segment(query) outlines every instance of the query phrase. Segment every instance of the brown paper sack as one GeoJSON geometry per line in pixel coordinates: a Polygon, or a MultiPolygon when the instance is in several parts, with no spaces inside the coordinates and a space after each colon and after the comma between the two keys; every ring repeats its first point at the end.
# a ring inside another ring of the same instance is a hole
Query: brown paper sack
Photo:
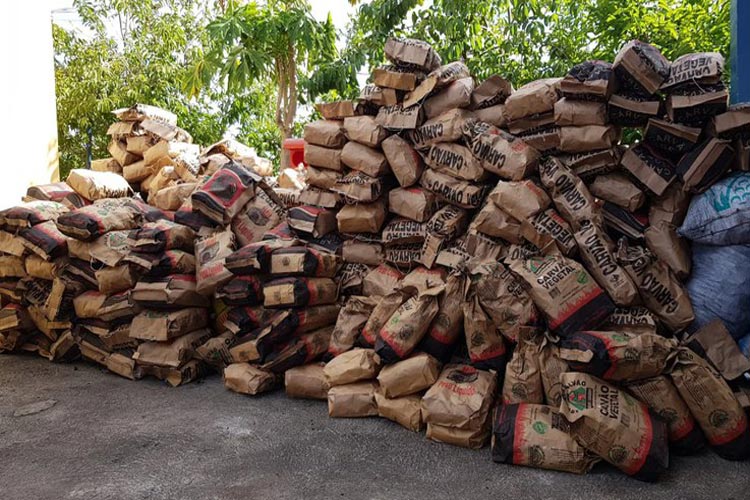
{"type": "MultiPolygon", "coordinates": [[[[363,294],[367,296],[376,296],[381,297],[391,294],[395,289],[398,283],[405,276],[400,271],[386,264],[380,264],[377,268],[370,272],[365,278],[363,284],[363,294]]],[[[373,333],[377,334],[377,331],[373,333]]]]}
{"type": "Polygon", "coordinates": [[[284,374],[285,391],[288,397],[310,399],[327,400],[328,394],[329,386],[325,379],[323,367],[324,363],[314,363],[300,366],[287,370],[284,374]]]}
{"type": "Polygon", "coordinates": [[[461,304],[466,283],[463,274],[453,272],[446,280],[446,290],[438,300],[439,310],[418,348],[441,362],[447,361],[451,354],[453,349],[459,338],[463,327],[463,311],[461,304]]]}
{"type": "Polygon", "coordinates": [[[679,227],[683,222],[688,209],[691,197],[686,192],[682,190],[679,183],[672,183],[663,194],[653,200],[649,212],[649,223],[656,226],[661,221],[665,221],[679,227]]]}
{"type": "Polygon", "coordinates": [[[423,114],[421,105],[415,105],[408,107],[404,107],[400,104],[392,106],[381,107],[376,117],[376,121],[385,128],[392,131],[411,130],[415,129],[421,125],[423,121],[423,114]]]}
{"type": "Polygon", "coordinates": [[[647,143],[671,158],[679,158],[686,153],[690,152],[696,145],[702,132],[701,128],[696,128],[669,122],[650,118],[643,135],[643,141],[647,143]]]}
{"type": "Polygon", "coordinates": [[[362,293],[362,286],[365,276],[375,268],[368,265],[356,263],[351,263],[345,261],[338,273],[337,278],[339,282],[340,290],[340,295],[345,296],[358,295],[362,293]]]}
{"type": "Polygon", "coordinates": [[[385,54],[388,59],[396,64],[408,66],[413,66],[425,70],[432,70],[441,65],[441,58],[428,43],[420,40],[398,37],[389,37],[385,45],[385,54]]]}
{"type": "Polygon", "coordinates": [[[345,233],[375,233],[380,231],[387,215],[387,203],[385,199],[381,199],[372,203],[361,203],[354,205],[345,205],[336,215],[339,231],[345,233]]]}
{"type": "Polygon", "coordinates": [[[650,118],[654,118],[658,117],[661,107],[661,101],[657,96],[649,97],[636,94],[616,94],[611,96],[608,105],[609,116],[611,123],[622,126],[639,127],[644,127],[650,118]]]}
{"type": "Polygon", "coordinates": [[[495,398],[497,386],[496,374],[494,372],[479,370],[469,365],[451,364],[444,368],[435,384],[427,391],[422,400],[423,417],[426,423],[459,429],[475,431],[484,428],[495,398]]]}
{"type": "Polygon", "coordinates": [[[343,126],[344,132],[349,140],[374,148],[378,147],[388,135],[388,132],[379,124],[375,120],[372,116],[363,115],[365,116],[349,117],[344,119],[343,126]]]}
{"type": "Polygon", "coordinates": [[[132,270],[130,266],[126,265],[122,265],[115,267],[106,267],[96,271],[95,276],[99,286],[99,291],[106,294],[111,294],[131,289],[136,285],[137,277],[132,270]]]}
{"type": "Polygon", "coordinates": [[[558,345],[553,344],[547,337],[541,342],[538,354],[538,362],[540,369],[545,398],[545,403],[554,407],[559,408],[562,397],[562,389],[559,376],[569,370],[567,363],[560,358],[558,345]]]}
{"type": "Polygon", "coordinates": [[[718,455],[728,460],[740,460],[747,459],[750,452],[750,430],[748,426],[748,418],[731,389],[718,372],[699,356],[687,348],[681,348],[677,357],[677,362],[670,375],[679,392],[702,429],[709,443],[718,455]]]}
{"type": "Polygon", "coordinates": [[[589,471],[598,459],[578,444],[571,434],[569,424],[558,410],[550,406],[523,404],[506,404],[496,409],[494,418],[492,440],[492,459],[496,462],[583,474],[589,471]]]}
{"type": "Polygon", "coordinates": [[[709,131],[711,130],[711,118],[726,112],[728,107],[729,93],[723,82],[712,85],[706,85],[686,84],[672,89],[666,100],[665,105],[667,116],[672,122],[689,124],[696,127],[701,127],[708,123],[709,131]]]}
{"type": "Polygon", "coordinates": [[[436,382],[440,372],[440,364],[436,359],[425,353],[418,353],[402,361],[384,367],[377,376],[381,391],[386,398],[397,398],[417,393],[430,387],[436,382]]]}
{"type": "Polygon", "coordinates": [[[398,217],[391,220],[384,228],[382,234],[382,238],[383,244],[387,247],[419,243],[423,242],[426,236],[424,224],[406,218],[398,217]]]}
{"type": "Polygon", "coordinates": [[[711,138],[698,145],[696,149],[686,154],[679,162],[677,166],[677,173],[683,182],[683,189],[690,192],[697,193],[704,192],[730,168],[735,152],[731,145],[731,141],[711,138]]]}
{"type": "Polygon", "coordinates": [[[594,278],[604,289],[618,306],[628,306],[633,304],[639,297],[635,284],[627,273],[617,262],[615,252],[615,246],[606,233],[594,224],[585,224],[575,235],[575,239],[578,245],[581,258],[594,278]]]}
{"type": "Polygon", "coordinates": [[[507,125],[507,119],[505,113],[505,107],[502,103],[497,105],[472,111],[477,121],[488,123],[496,127],[501,127],[505,128],[507,125]]]}
{"type": "Polygon", "coordinates": [[[147,365],[166,366],[176,368],[180,367],[192,357],[196,348],[208,340],[213,334],[211,330],[207,329],[199,329],[186,334],[169,342],[145,342],[139,345],[137,350],[133,357],[139,365],[147,365]]]}
{"type": "Polygon", "coordinates": [[[421,413],[421,396],[417,394],[412,394],[407,396],[390,399],[384,396],[380,390],[375,393],[375,399],[378,409],[379,416],[395,422],[406,428],[415,432],[419,432],[423,428],[423,423],[421,413]]]}
{"type": "Polygon", "coordinates": [[[567,256],[573,255],[578,249],[571,227],[554,209],[551,208],[539,213],[532,218],[521,222],[521,233],[524,238],[540,249],[544,249],[553,240],[560,251],[567,256]]]}
{"type": "Polygon", "coordinates": [[[407,187],[416,183],[422,173],[423,167],[423,162],[422,158],[406,140],[397,135],[392,135],[383,141],[381,145],[384,154],[397,180],[402,187],[407,187]]]}
{"type": "Polygon", "coordinates": [[[310,234],[315,238],[322,237],[336,229],[336,215],[335,211],[324,208],[309,206],[300,206],[291,208],[288,213],[287,221],[290,227],[295,230],[310,234]]]}
{"type": "Polygon", "coordinates": [[[487,178],[487,172],[482,166],[481,162],[476,159],[469,149],[459,144],[451,143],[441,143],[431,146],[425,157],[425,163],[435,171],[444,174],[463,180],[479,182],[487,178]]]}
{"type": "Polygon", "coordinates": [[[198,183],[182,183],[159,190],[153,198],[148,200],[155,206],[160,209],[173,211],[178,209],[183,203],[192,193],[195,189],[198,183]]]}
{"type": "Polygon", "coordinates": [[[554,107],[555,119],[556,124],[563,127],[572,126],[599,125],[606,125],[608,120],[606,104],[601,102],[587,101],[579,101],[566,98],[563,98],[556,102],[554,107]]]}
{"type": "Polygon", "coordinates": [[[418,149],[425,149],[433,145],[440,143],[448,143],[458,141],[462,137],[464,128],[467,124],[476,120],[474,113],[463,109],[451,109],[435,117],[428,120],[418,128],[408,134],[414,146],[418,149]]]}
{"type": "Polygon", "coordinates": [[[340,172],[332,170],[315,168],[313,165],[307,167],[307,175],[306,180],[308,185],[324,189],[330,189],[335,183],[339,179],[343,176],[340,172]]]}
{"type": "Polygon", "coordinates": [[[473,228],[469,228],[465,238],[465,250],[471,257],[480,261],[494,261],[504,259],[507,255],[509,248],[506,242],[500,239],[487,236],[474,230],[473,228]]]}
{"type": "Polygon", "coordinates": [[[605,101],[610,97],[616,86],[617,82],[614,76],[612,64],[608,62],[596,60],[590,60],[580,63],[572,68],[561,82],[560,87],[563,95],[571,99],[591,101],[605,101]]]}
{"type": "Polygon", "coordinates": [[[359,264],[364,264],[370,266],[377,266],[383,263],[384,257],[382,246],[380,243],[373,243],[354,240],[347,240],[343,242],[342,251],[342,258],[344,262],[359,264]]]}
{"type": "Polygon", "coordinates": [[[585,181],[588,182],[600,175],[606,174],[615,170],[620,165],[620,151],[617,147],[598,151],[569,154],[561,154],[556,157],[567,167],[572,170],[585,181]]]}
{"type": "Polygon", "coordinates": [[[470,145],[473,155],[480,160],[483,168],[498,175],[504,179],[519,181],[526,177],[536,170],[540,154],[537,150],[530,146],[522,139],[497,129],[491,133],[478,133],[479,128],[475,128],[470,145]]]}
{"type": "Polygon", "coordinates": [[[705,439],[689,408],[668,376],[663,375],[656,377],[638,381],[625,383],[624,387],[667,423],[669,435],[670,446],[677,452],[681,454],[693,453],[703,448],[705,443],[705,439]]]}
{"type": "Polygon", "coordinates": [[[509,120],[514,120],[532,115],[546,113],[552,111],[557,100],[560,83],[563,78],[550,78],[533,81],[523,86],[511,94],[505,101],[506,109],[506,115],[509,120]]]}
{"type": "Polygon", "coordinates": [[[589,186],[590,193],[596,197],[619,206],[631,212],[635,211],[643,205],[645,201],[645,195],[625,174],[615,172],[597,176],[589,186]]]}
{"type": "Polygon", "coordinates": [[[428,423],[426,433],[427,439],[452,445],[473,449],[480,449],[485,446],[490,436],[490,424],[488,423],[481,427],[475,430],[474,429],[468,430],[460,429],[428,423]]]}
{"type": "Polygon", "coordinates": [[[644,234],[648,248],[671,269],[678,278],[684,280],[689,276],[692,262],[691,257],[690,245],[688,241],[678,236],[676,227],[665,221],[660,221],[656,225],[652,225],[647,228],[644,234]]]}
{"type": "Polygon", "coordinates": [[[560,345],[560,357],[567,362],[572,370],[591,374],[608,381],[623,381],[650,378],[662,374],[677,345],[676,341],[657,334],[633,334],[617,331],[612,332],[600,331],[579,331],[562,339],[560,345]]]}
{"type": "Polygon", "coordinates": [[[704,84],[719,83],[723,72],[725,62],[723,57],[720,53],[714,52],[697,53],[687,54],[679,57],[672,62],[669,77],[660,88],[665,89],[684,83],[693,82],[699,82],[704,84]]]}
{"type": "Polygon", "coordinates": [[[255,395],[275,389],[279,384],[280,379],[277,375],[254,366],[247,363],[233,363],[225,368],[223,374],[224,384],[226,388],[234,392],[250,395],[255,395]]]}
{"type": "Polygon", "coordinates": [[[110,172],[98,172],[82,169],[72,169],[69,174],[66,181],[78,194],[89,200],[97,200],[107,198],[116,198],[130,196],[133,192],[127,181],[120,175],[110,172]]]}
{"type": "Polygon", "coordinates": [[[543,114],[529,116],[507,122],[508,131],[512,134],[520,136],[531,136],[541,131],[555,129],[555,120],[553,110],[543,114]]]}
{"type": "Polygon", "coordinates": [[[498,207],[516,219],[521,220],[529,218],[546,209],[551,203],[550,198],[542,188],[530,180],[510,182],[499,181],[495,188],[489,193],[489,199],[498,207]]]}
{"type": "Polygon", "coordinates": [[[559,135],[560,143],[558,147],[561,151],[566,152],[575,153],[610,148],[618,143],[621,135],[620,130],[613,126],[593,125],[585,125],[587,126],[561,127],[559,131],[559,135]]]}
{"type": "Polygon", "coordinates": [[[198,294],[196,290],[196,281],[194,275],[173,275],[164,277],[157,277],[139,280],[131,291],[129,295],[131,301],[141,304],[145,307],[157,308],[172,307],[188,307],[193,306],[204,307],[209,305],[205,296],[198,294]]]}
{"type": "Polygon", "coordinates": [[[402,93],[394,89],[385,88],[372,84],[368,84],[361,88],[359,96],[359,101],[362,102],[370,103],[378,107],[385,106],[391,106],[397,104],[402,93]]]}
{"type": "MultiPolygon", "coordinates": [[[[395,310],[379,331],[375,344],[376,351],[384,363],[393,363],[406,358],[420,342],[438,311],[438,297],[444,290],[444,283],[430,283],[429,288],[418,290],[395,310]]],[[[410,286],[407,290],[411,293],[414,289],[410,286]]]]}
{"type": "Polygon", "coordinates": [[[220,285],[225,283],[231,279],[233,275],[224,266],[226,258],[233,252],[234,246],[234,233],[230,230],[224,230],[195,242],[196,269],[197,285],[196,289],[198,293],[205,295],[211,295],[216,289],[220,285]]]}
{"type": "Polygon", "coordinates": [[[332,192],[311,186],[308,186],[299,192],[299,202],[303,205],[309,205],[317,207],[334,209],[339,207],[342,203],[343,199],[342,195],[336,192],[332,192]]]}
{"type": "Polygon", "coordinates": [[[570,372],[561,375],[563,395],[560,411],[571,424],[572,433],[578,443],[596,454],[625,473],[645,481],[654,481],[662,471],[667,468],[669,456],[666,424],[659,419],[653,417],[647,406],[629,395],[625,392],[590,375],[570,372]]]}
{"type": "Polygon", "coordinates": [[[622,157],[621,164],[642,183],[657,195],[661,195],[673,181],[675,177],[675,168],[673,164],[666,159],[658,155],[646,145],[642,143],[632,147],[628,148],[622,157]]]}
{"type": "Polygon", "coordinates": [[[511,83],[499,75],[492,75],[487,80],[483,81],[480,85],[476,86],[471,99],[471,109],[476,110],[486,109],[504,103],[507,98],[513,91],[513,87],[511,83]]]}
{"type": "Polygon", "coordinates": [[[112,158],[107,158],[105,159],[93,160],[90,165],[91,170],[96,171],[107,172],[122,173],[122,167],[116,159],[112,158]]]}
{"type": "Polygon", "coordinates": [[[488,186],[480,185],[476,185],[435,171],[430,168],[424,171],[420,180],[420,185],[436,194],[438,198],[442,200],[462,208],[470,209],[479,207],[484,199],[485,195],[488,190],[488,186]]]}
{"type": "Polygon", "coordinates": [[[391,88],[398,90],[410,91],[414,89],[420,79],[418,72],[408,72],[408,69],[390,65],[385,65],[375,69],[372,74],[373,82],[380,87],[391,88]]]}
{"type": "Polygon", "coordinates": [[[421,188],[399,188],[389,191],[389,210],[393,213],[420,222],[424,222],[432,216],[436,207],[436,199],[434,194],[421,188]]]}
{"type": "Polygon", "coordinates": [[[536,305],[546,316],[550,329],[564,336],[576,331],[597,328],[614,309],[614,304],[583,267],[574,260],[558,255],[548,255],[546,256],[534,257],[521,261],[510,261],[510,269],[523,279],[529,285],[529,293],[536,305]]]}
{"type": "Polygon", "coordinates": [[[429,98],[425,101],[423,106],[427,118],[433,118],[451,109],[468,107],[471,101],[471,95],[474,89],[474,82],[473,78],[469,77],[457,80],[452,83],[435,95],[429,98]]]}
{"type": "Polygon", "coordinates": [[[470,263],[470,269],[473,287],[483,310],[492,318],[492,323],[508,339],[515,342],[521,327],[534,323],[538,315],[536,308],[522,281],[509,270],[506,266],[499,262],[486,261],[479,264],[470,263]]]}
{"type": "Polygon", "coordinates": [[[346,117],[357,115],[358,107],[354,101],[336,101],[334,102],[316,104],[316,108],[326,120],[342,120],[346,117]]]}
{"type": "Polygon", "coordinates": [[[353,169],[358,170],[372,177],[378,177],[387,174],[390,170],[384,154],[376,149],[354,142],[349,142],[343,147],[341,157],[343,163],[353,169]]]}
{"type": "Polygon", "coordinates": [[[646,333],[657,334],[657,319],[646,307],[638,306],[634,307],[620,308],[616,308],[601,327],[604,330],[609,330],[637,334],[646,333]]]}
{"type": "Polygon", "coordinates": [[[329,343],[328,352],[333,356],[337,356],[353,348],[357,339],[361,333],[362,329],[369,318],[374,308],[380,300],[376,297],[368,296],[350,296],[340,311],[329,343]]]}
{"type": "Polygon", "coordinates": [[[518,330],[517,345],[507,366],[503,383],[502,394],[502,403],[506,405],[517,403],[531,403],[542,404],[545,398],[539,361],[539,351],[538,338],[534,338],[538,331],[534,328],[528,327],[523,327],[518,330]]]}
{"type": "Polygon", "coordinates": [[[364,326],[361,335],[360,343],[374,347],[381,329],[391,316],[404,302],[406,298],[400,291],[396,291],[382,297],[378,302],[364,326]]]}
{"type": "Polygon", "coordinates": [[[342,149],[333,149],[315,145],[313,144],[305,144],[304,153],[304,162],[309,165],[341,172],[342,168],[342,149]]]}
{"type": "Polygon", "coordinates": [[[296,307],[331,304],[337,300],[338,291],[336,283],[331,278],[319,278],[291,277],[275,279],[264,284],[264,307],[296,307]]]}
{"type": "Polygon", "coordinates": [[[474,218],[471,225],[473,229],[487,235],[503,239],[511,243],[519,243],[522,241],[521,228],[521,223],[502,210],[493,202],[487,202],[474,218]]]}
{"type": "Polygon", "coordinates": [[[579,229],[583,221],[589,221],[599,225],[603,220],[601,212],[589,190],[575,174],[554,157],[551,157],[540,165],[540,177],[543,184],[549,191],[559,213],[571,226],[575,230],[579,229]]]}
{"type": "Polygon", "coordinates": [[[720,319],[715,319],[704,326],[684,340],[683,344],[700,354],[714,365],[728,382],[737,379],[750,370],[750,360],[740,351],[739,346],[734,340],[724,324],[720,319]]]}
{"type": "Polygon", "coordinates": [[[343,122],[336,120],[318,120],[305,125],[303,133],[303,137],[306,143],[331,148],[341,148],[346,142],[346,138],[342,129],[343,122]]]}
{"type": "Polygon", "coordinates": [[[207,310],[202,308],[186,308],[176,311],[162,311],[146,310],[136,315],[131,325],[130,337],[142,340],[166,341],[204,327],[208,324],[208,317],[207,310]]]}
{"type": "Polygon", "coordinates": [[[625,81],[629,87],[644,91],[648,94],[654,94],[669,77],[671,67],[669,62],[653,45],[637,40],[633,40],[624,45],[620,50],[614,60],[613,68],[621,81],[625,81]]]}
{"type": "Polygon", "coordinates": [[[377,383],[373,381],[367,381],[333,387],[328,392],[328,407],[329,417],[342,418],[378,416],[378,412],[375,400],[375,395],[377,388],[377,383]]]}
{"type": "Polygon", "coordinates": [[[374,379],[380,369],[380,359],[373,349],[368,349],[356,348],[339,355],[327,363],[324,369],[324,373],[326,380],[331,387],[348,384],[364,380],[374,379]]]}
{"type": "Polygon", "coordinates": [[[621,240],[618,247],[617,257],[618,261],[626,270],[638,288],[643,303],[673,332],[678,332],[690,325],[694,318],[693,308],[688,294],[666,264],[645,248],[634,246],[629,247],[625,241],[621,240]]]}
{"type": "Polygon", "coordinates": [[[340,179],[329,189],[344,196],[348,202],[362,202],[367,203],[375,201],[379,198],[387,188],[388,184],[387,178],[381,177],[372,177],[362,172],[357,171],[353,171],[348,173],[340,179]]]}
{"type": "Polygon", "coordinates": [[[264,190],[260,189],[253,198],[232,221],[232,231],[235,235],[240,246],[244,246],[261,240],[265,232],[275,227],[279,224],[286,214],[284,208],[273,200],[264,190]]]}

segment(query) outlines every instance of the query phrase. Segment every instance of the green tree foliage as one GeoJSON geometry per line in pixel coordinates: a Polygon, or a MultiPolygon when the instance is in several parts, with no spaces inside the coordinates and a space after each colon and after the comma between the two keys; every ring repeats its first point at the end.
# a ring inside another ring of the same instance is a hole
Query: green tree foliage
{"type": "MultiPolygon", "coordinates": [[[[217,82],[231,92],[241,92],[261,82],[271,82],[277,87],[274,118],[281,140],[293,135],[298,103],[301,99],[298,89],[298,80],[306,77],[313,68],[331,61],[337,56],[335,30],[329,15],[327,22],[319,22],[313,18],[308,1],[296,0],[274,0],[263,3],[251,2],[245,4],[232,0],[227,3],[226,11],[209,23],[206,28],[207,37],[200,55],[186,81],[188,94],[198,96],[201,90],[217,82]]],[[[288,166],[288,155],[282,154],[281,167],[288,166]]]]}
{"type": "Polygon", "coordinates": [[[206,145],[219,140],[228,130],[237,132],[243,140],[271,159],[276,152],[275,142],[262,132],[274,123],[267,95],[274,90],[260,84],[229,95],[216,89],[208,89],[198,97],[191,99],[183,92],[182,83],[196,57],[196,51],[205,38],[204,20],[219,8],[205,0],[77,0],[74,4],[87,31],[78,32],[53,25],[61,176],[65,176],[70,169],[86,167],[89,147],[93,158],[108,157],[106,130],[113,120],[111,110],[141,102],[165,107],[178,115],[179,124],[193,135],[195,142],[206,145]]]}
{"type": "Polygon", "coordinates": [[[356,72],[369,70],[384,62],[382,47],[388,36],[394,34],[424,39],[432,44],[446,61],[463,59],[480,79],[496,72],[505,76],[518,86],[538,78],[563,75],[574,65],[586,59],[613,60],[617,51],[626,41],[636,38],[657,45],[670,60],[693,51],[717,51],[729,56],[729,0],[434,0],[428,3],[418,0],[375,0],[361,5],[346,34],[347,46],[340,61],[322,67],[307,86],[312,96],[335,90],[338,94],[353,96],[356,90],[356,72]]]}

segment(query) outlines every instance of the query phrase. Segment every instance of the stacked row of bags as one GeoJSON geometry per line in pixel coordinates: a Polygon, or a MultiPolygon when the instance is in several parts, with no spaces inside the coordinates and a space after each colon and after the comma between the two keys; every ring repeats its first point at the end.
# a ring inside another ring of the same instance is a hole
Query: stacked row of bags
{"type": "MultiPolygon", "coordinates": [[[[247,323],[242,304],[256,305],[259,292],[227,270],[223,264],[239,245],[258,241],[285,217],[285,204],[248,163],[250,149],[234,141],[225,141],[206,148],[198,159],[196,183],[177,181],[152,193],[141,190],[116,173],[93,170],[73,170],[65,182],[29,188],[24,204],[0,212],[2,251],[0,273],[3,309],[0,313],[0,352],[33,351],[52,360],[71,360],[81,356],[132,380],[149,374],[176,386],[197,379],[211,367],[224,368],[219,347],[231,344],[224,338],[216,339],[216,334],[226,332],[228,325],[257,326],[267,314],[253,317],[254,324],[247,323]],[[168,207],[174,210],[160,209],[159,198],[180,199],[168,207]],[[185,194],[175,195],[173,187],[185,188],[185,194]]],[[[169,112],[151,106],[137,105],[127,111],[115,111],[119,118],[141,133],[127,138],[147,136],[156,148],[162,143],[142,126],[169,112]]],[[[329,322],[335,321],[338,308],[328,312],[329,322]]]]}
{"type": "MultiPolygon", "coordinates": [[[[737,298],[705,293],[692,302],[692,289],[705,288],[722,261],[691,272],[691,245],[703,244],[718,252],[742,231],[743,192],[747,166],[748,110],[727,106],[727,90],[721,80],[724,61],[718,53],[687,54],[670,64],[653,46],[636,41],[624,45],[613,64],[593,60],[575,66],[564,78],[543,79],[517,89],[497,74],[477,85],[463,62],[443,64],[429,45],[421,41],[393,38],[384,49],[391,64],[377,69],[358,99],[317,105],[323,119],[305,127],[307,182],[288,221],[305,220],[316,237],[340,237],[342,307],[323,363],[306,365],[285,372],[288,395],[327,399],[331,417],[384,416],[416,431],[426,426],[430,439],[479,449],[491,438],[495,461],[583,473],[601,459],[640,479],[653,480],[668,464],[669,451],[693,454],[707,443],[726,459],[745,459],[750,453],[745,374],[750,366],[734,340],[750,331],[737,298]],[[619,145],[623,132],[643,137],[630,148],[619,145]],[[704,205],[718,198],[724,206],[711,211],[704,205]]],[[[750,241],[731,241],[739,249],[750,241]]]]}

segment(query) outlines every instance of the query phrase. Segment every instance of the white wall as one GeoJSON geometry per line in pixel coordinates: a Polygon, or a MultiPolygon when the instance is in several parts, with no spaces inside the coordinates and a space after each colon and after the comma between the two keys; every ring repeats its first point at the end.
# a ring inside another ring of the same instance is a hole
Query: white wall
{"type": "Polygon", "coordinates": [[[59,177],[55,98],[53,51],[51,25],[51,10],[60,0],[3,0],[0,9],[0,130],[0,209],[18,203],[29,185],[56,181],[59,177]]]}

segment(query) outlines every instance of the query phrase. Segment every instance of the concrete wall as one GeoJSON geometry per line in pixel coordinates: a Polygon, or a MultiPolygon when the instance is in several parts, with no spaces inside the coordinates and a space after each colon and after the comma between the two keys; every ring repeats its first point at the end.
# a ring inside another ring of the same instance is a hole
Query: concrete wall
{"type": "Polygon", "coordinates": [[[53,51],[51,24],[51,8],[59,4],[59,0],[21,0],[3,2],[0,18],[0,128],[0,209],[18,203],[29,185],[59,180],[53,51]]]}

